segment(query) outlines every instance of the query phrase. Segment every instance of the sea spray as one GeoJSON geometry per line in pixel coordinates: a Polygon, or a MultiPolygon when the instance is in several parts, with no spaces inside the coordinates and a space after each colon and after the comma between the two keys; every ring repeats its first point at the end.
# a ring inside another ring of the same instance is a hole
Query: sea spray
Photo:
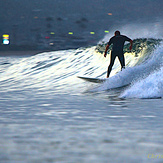
{"type": "MultiPolygon", "coordinates": [[[[101,85],[93,89],[92,91],[102,91],[123,87],[130,84],[130,87],[127,87],[124,93],[122,91],[120,97],[127,98],[131,98],[135,97],[140,98],[151,98],[162,97],[163,88],[162,85],[162,70],[163,60],[162,56],[163,50],[163,46],[161,42],[160,41],[158,45],[158,41],[157,39],[155,44],[153,38],[152,40],[153,44],[151,46],[151,42],[150,44],[144,43],[147,45],[143,47],[141,51],[136,51],[138,54],[137,58],[132,65],[130,64],[131,67],[128,67],[122,71],[114,75],[108,79],[101,85]],[[143,89],[144,87],[144,91],[139,91],[143,89]],[[149,86],[151,82],[151,86],[149,88],[149,86]]],[[[130,58],[128,57],[132,55],[128,53],[127,53],[125,57],[129,60],[128,65],[130,62],[130,58]]]]}
{"type": "Polygon", "coordinates": [[[151,74],[146,78],[138,81],[135,83],[129,88],[122,93],[121,93],[120,97],[123,98],[162,98],[163,96],[163,68],[160,68],[162,69],[156,71],[151,74]]]}

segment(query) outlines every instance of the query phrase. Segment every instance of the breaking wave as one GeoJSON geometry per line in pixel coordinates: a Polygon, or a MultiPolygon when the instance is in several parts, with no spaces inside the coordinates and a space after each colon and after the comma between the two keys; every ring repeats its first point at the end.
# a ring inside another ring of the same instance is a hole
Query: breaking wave
{"type": "MultiPolygon", "coordinates": [[[[74,93],[79,92],[84,90],[85,84],[83,80],[77,78],[77,76],[83,76],[92,77],[105,78],[107,69],[109,63],[110,55],[105,58],[104,59],[103,54],[105,47],[105,43],[101,43],[94,47],[83,48],[50,52],[47,52],[28,57],[1,57],[0,64],[0,84],[1,92],[23,91],[31,93],[31,91],[42,91],[62,93],[74,93]]],[[[125,53],[126,69],[120,72],[120,65],[118,60],[116,60],[111,73],[111,77],[101,84],[96,85],[92,91],[98,91],[96,92],[104,91],[128,85],[124,90],[120,92],[120,98],[155,98],[162,97],[163,87],[163,77],[162,79],[163,69],[162,67],[163,63],[162,57],[163,51],[163,45],[161,39],[140,38],[134,40],[133,52],[128,51],[129,44],[126,44],[124,48],[125,53]]]]}
{"type": "MultiPolygon", "coordinates": [[[[163,97],[163,75],[162,77],[163,71],[163,67],[162,69],[163,61],[163,45],[161,40],[151,39],[135,39],[134,42],[133,52],[131,54],[128,50],[128,48],[129,44],[125,46],[124,51],[125,49],[125,55],[127,66],[127,68],[122,71],[121,72],[120,70],[120,66],[114,66],[113,71],[112,77],[108,79],[100,86],[94,89],[94,91],[103,91],[116,88],[122,87],[128,85],[129,85],[125,90],[125,91],[121,93],[120,97],[123,98],[158,98],[163,97]],[[116,72],[120,71],[119,73],[116,72]]],[[[102,53],[104,50],[105,44],[101,44],[95,49],[99,52],[102,53]]]]}

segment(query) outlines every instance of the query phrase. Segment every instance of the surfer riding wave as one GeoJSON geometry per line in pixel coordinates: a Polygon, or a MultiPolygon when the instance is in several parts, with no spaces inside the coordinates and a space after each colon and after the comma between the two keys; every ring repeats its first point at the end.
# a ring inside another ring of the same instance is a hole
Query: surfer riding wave
{"type": "Polygon", "coordinates": [[[114,35],[109,41],[107,45],[105,50],[104,57],[106,57],[107,53],[107,51],[112,43],[113,45],[111,53],[110,64],[108,67],[107,75],[107,79],[108,78],[112,69],[112,68],[114,64],[114,60],[115,62],[116,56],[117,56],[119,60],[121,65],[121,69],[124,68],[125,68],[125,60],[123,50],[124,45],[125,41],[131,42],[130,43],[130,48],[129,46],[130,51],[132,49],[133,41],[129,38],[126,36],[120,34],[120,31],[115,31],[114,35]]]}

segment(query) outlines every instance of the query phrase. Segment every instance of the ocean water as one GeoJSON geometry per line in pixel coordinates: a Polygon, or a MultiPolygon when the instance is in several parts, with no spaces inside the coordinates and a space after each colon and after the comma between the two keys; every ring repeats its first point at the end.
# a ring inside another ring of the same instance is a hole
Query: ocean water
{"type": "Polygon", "coordinates": [[[129,52],[127,49],[129,45],[125,45],[126,70],[120,71],[120,66],[117,59],[115,63],[110,78],[103,83],[93,83],[77,78],[77,76],[81,76],[105,78],[107,67],[109,63],[109,53],[106,59],[102,53],[105,46],[104,42],[97,46],[83,48],[41,53],[33,56],[9,56],[1,57],[0,62],[0,162],[5,163],[20,163],[18,162],[31,163],[41,162],[88,163],[129,162],[163,162],[163,111],[162,113],[163,105],[163,57],[163,45],[161,39],[151,38],[135,38],[133,51],[129,52]]]}

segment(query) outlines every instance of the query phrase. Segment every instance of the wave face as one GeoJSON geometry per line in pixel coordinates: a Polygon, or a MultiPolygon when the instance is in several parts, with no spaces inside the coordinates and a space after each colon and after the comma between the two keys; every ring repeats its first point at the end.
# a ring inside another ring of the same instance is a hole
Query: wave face
{"type": "MultiPolygon", "coordinates": [[[[86,88],[85,82],[77,78],[77,76],[97,77],[101,78],[105,78],[107,69],[109,62],[110,54],[105,59],[103,56],[103,52],[105,47],[105,43],[97,45],[96,47],[82,48],[74,50],[67,50],[51,52],[47,52],[35,55],[36,56],[17,58],[19,57],[1,57],[0,66],[0,82],[1,92],[23,91],[29,93],[29,95],[31,91],[41,91],[49,93],[49,92],[66,93],[76,93],[84,91],[86,88]]],[[[163,45],[161,39],[147,39],[143,38],[141,39],[135,39],[134,44],[133,51],[129,53],[128,48],[129,44],[126,44],[124,48],[125,52],[126,69],[120,72],[120,65],[118,60],[116,59],[114,66],[111,73],[111,77],[101,84],[94,87],[91,91],[99,92],[117,88],[129,85],[122,90],[119,97],[124,98],[155,98],[162,97],[163,87],[163,77],[162,79],[163,69],[162,67],[163,63],[162,57],[163,51],[163,45]]]]}
{"type": "MultiPolygon", "coordinates": [[[[96,91],[102,91],[119,87],[122,87],[130,84],[129,88],[128,86],[123,92],[122,91],[120,97],[123,98],[156,98],[163,97],[163,75],[162,77],[163,69],[162,67],[163,63],[163,45],[161,40],[149,39],[135,39],[134,42],[133,53],[129,53],[127,50],[129,45],[126,45],[124,49],[125,49],[125,56],[127,63],[127,68],[117,74],[116,75],[117,70],[116,66],[113,71],[115,71],[114,75],[109,79],[101,86],[97,88],[96,87],[96,91]]],[[[100,53],[102,48],[104,47],[100,45],[100,49],[99,46],[97,49],[100,53]]]]}

